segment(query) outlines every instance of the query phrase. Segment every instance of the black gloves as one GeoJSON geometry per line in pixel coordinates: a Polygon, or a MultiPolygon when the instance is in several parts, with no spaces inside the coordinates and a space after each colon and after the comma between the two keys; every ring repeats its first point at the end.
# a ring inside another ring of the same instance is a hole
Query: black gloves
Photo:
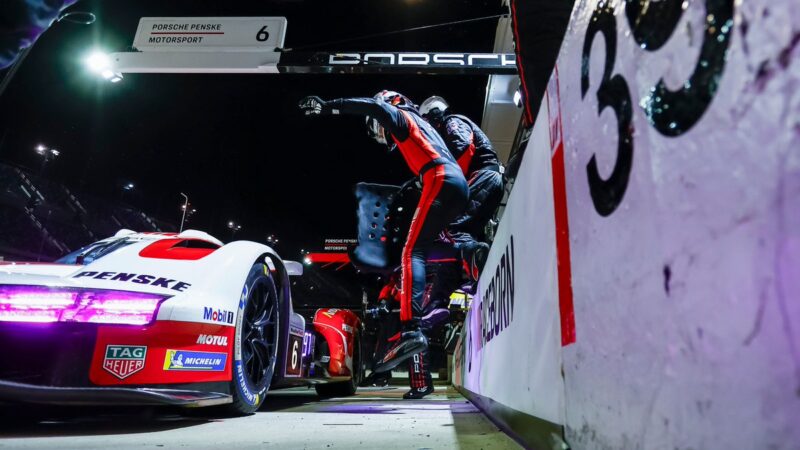
{"type": "Polygon", "coordinates": [[[315,115],[331,114],[332,110],[327,102],[316,96],[308,96],[299,101],[298,107],[303,111],[306,116],[315,115]]]}

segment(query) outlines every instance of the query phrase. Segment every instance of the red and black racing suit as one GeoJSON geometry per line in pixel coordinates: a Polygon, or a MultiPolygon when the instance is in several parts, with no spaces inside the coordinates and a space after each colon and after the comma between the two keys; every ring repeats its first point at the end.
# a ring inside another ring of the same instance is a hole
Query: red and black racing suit
{"type": "MultiPolygon", "coordinates": [[[[502,199],[504,186],[497,155],[485,133],[470,119],[461,115],[447,115],[440,121],[432,121],[434,127],[444,139],[450,152],[455,158],[468,181],[469,189],[469,200],[466,210],[447,227],[447,235],[457,248],[468,246],[485,239],[485,226],[499,206],[502,199]]],[[[430,294],[431,304],[427,309],[440,308],[447,308],[450,294],[461,285],[461,270],[452,265],[442,265],[437,272],[436,281],[430,294]]],[[[409,362],[409,379],[411,389],[420,389],[432,385],[429,350],[415,355],[409,362]]],[[[423,330],[428,334],[431,330],[423,330]]]]}
{"type": "Polygon", "coordinates": [[[439,134],[413,108],[402,106],[393,106],[385,102],[371,98],[350,98],[333,100],[326,103],[333,114],[341,114],[369,116],[377,120],[387,133],[387,138],[394,141],[412,173],[421,178],[422,194],[411,223],[407,239],[401,255],[401,321],[408,322],[421,317],[423,307],[422,303],[426,280],[426,260],[428,252],[440,232],[463,212],[468,198],[468,187],[465,177],[439,134]]]}

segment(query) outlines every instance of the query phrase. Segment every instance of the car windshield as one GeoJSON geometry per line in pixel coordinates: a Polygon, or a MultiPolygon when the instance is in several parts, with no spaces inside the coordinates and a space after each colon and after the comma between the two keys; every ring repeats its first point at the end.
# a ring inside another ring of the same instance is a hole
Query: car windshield
{"type": "Polygon", "coordinates": [[[125,237],[112,240],[106,240],[94,243],[72,252],[57,260],[56,263],[65,264],[79,264],[83,265],[88,264],[98,259],[119,249],[137,241],[125,237]]]}

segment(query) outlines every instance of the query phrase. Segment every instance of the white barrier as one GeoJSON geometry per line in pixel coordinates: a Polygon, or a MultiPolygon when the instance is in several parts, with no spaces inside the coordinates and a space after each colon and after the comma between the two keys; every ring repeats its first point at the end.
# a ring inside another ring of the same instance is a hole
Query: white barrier
{"type": "MultiPolygon", "coordinates": [[[[515,185],[499,227],[465,325],[468,331],[456,351],[456,385],[466,389],[467,395],[508,426],[526,416],[541,420],[522,421],[529,430],[515,431],[524,438],[551,447],[550,433],[560,436],[560,427],[564,422],[564,397],[560,358],[561,344],[558,313],[555,233],[548,127],[535,128],[520,170],[521,176],[515,185]],[[543,436],[525,437],[534,431],[543,436]]],[[[544,108],[539,117],[546,123],[547,117],[544,108]]]]}
{"type": "MultiPolygon", "coordinates": [[[[577,2],[548,93],[549,120],[539,118],[501,227],[514,237],[516,255],[513,322],[489,343],[460,357],[464,388],[499,404],[563,426],[572,448],[627,448],[800,449],[800,57],[800,10],[790,0],[753,0],[734,4],[734,0],[664,1],[629,23],[625,8],[637,8],[642,2],[577,2]],[[556,151],[563,142],[564,181],[558,180],[559,152],[551,162],[542,156],[542,145],[556,151]],[[560,332],[565,347],[552,346],[553,331],[574,321],[574,336],[568,325],[560,332]],[[569,222],[548,229],[544,215],[556,224],[560,206],[569,222]],[[560,279],[572,282],[557,290],[554,255],[558,255],[560,279]],[[568,236],[568,246],[555,246],[555,236],[568,236]],[[563,358],[563,377],[551,378],[553,367],[560,372],[563,358]],[[545,395],[565,389],[563,399],[545,395]]],[[[506,243],[498,237],[480,286],[483,293],[506,243]]],[[[478,307],[470,311],[465,343],[476,339],[478,307]]]]}

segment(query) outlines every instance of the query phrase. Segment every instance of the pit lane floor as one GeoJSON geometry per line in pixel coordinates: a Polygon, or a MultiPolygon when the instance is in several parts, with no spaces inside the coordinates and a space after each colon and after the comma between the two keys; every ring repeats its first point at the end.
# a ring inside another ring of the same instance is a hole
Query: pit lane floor
{"type": "Polygon", "coordinates": [[[263,408],[254,415],[235,418],[210,418],[200,414],[161,408],[50,408],[46,410],[5,406],[0,406],[0,448],[29,449],[118,449],[175,448],[204,449],[208,448],[353,449],[515,449],[520,447],[492,423],[476,408],[451,388],[437,386],[435,393],[421,400],[411,401],[400,398],[407,388],[398,386],[386,388],[361,388],[355,397],[320,400],[312,390],[303,388],[271,392],[263,408]]]}

